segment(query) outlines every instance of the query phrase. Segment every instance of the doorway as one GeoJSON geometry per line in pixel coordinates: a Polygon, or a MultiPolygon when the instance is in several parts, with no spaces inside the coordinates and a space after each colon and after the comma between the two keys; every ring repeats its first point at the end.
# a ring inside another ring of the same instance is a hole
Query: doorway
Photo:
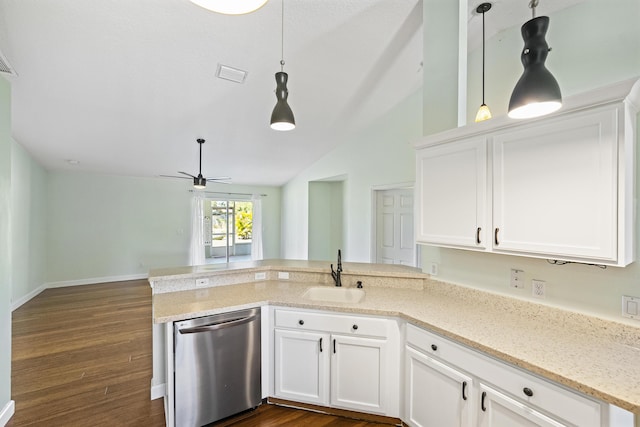
{"type": "Polygon", "coordinates": [[[373,230],[374,254],[373,260],[377,263],[390,264],[399,264],[417,267],[416,247],[414,233],[414,194],[412,188],[395,188],[389,189],[374,190],[374,208],[373,217],[375,218],[373,230]]]}

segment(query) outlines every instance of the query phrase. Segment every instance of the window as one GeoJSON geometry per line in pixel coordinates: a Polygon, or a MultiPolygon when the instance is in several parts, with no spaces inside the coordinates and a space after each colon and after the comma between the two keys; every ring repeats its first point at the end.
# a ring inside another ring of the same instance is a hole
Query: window
{"type": "Polygon", "coordinates": [[[219,263],[251,260],[251,252],[253,217],[253,204],[249,201],[225,200],[208,200],[205,206],[205,223],[209,216],[211,227],[205,227],[205,233],[211,233],[210,241],[206,235],[204,241],[209,243],[204,251],[208,262],[219,263]]]}

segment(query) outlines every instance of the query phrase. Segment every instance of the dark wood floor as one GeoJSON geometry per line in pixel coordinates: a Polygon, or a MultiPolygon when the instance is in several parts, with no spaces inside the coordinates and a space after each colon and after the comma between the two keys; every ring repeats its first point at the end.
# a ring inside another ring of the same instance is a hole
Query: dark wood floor
{"type": "MultiPolygon", "coordinates": [[[[46,290],[13,312],[12,319],[12,396],[16,404],[16,412],[7,427],[36,426],[56,427],[61,426],[138,426],[153,427],[165,425],[162,399],[150,400],[150,384],[152,372],[151,311],[151,290],[146,280],[69,287],[46,290]]],[[[255,411],[227,420],[217,425],[231,425],[235,427],[280,426],[297,426],[372,427],[380,424],[270,405],[263,405],[255,411]]]]}

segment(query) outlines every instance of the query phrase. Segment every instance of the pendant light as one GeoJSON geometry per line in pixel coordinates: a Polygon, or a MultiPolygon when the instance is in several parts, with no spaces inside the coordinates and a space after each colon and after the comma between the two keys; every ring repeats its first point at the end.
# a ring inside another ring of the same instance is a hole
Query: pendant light
{"type": "Polygon", "coordinates": [[[253,12],[263,6],[269,0],[190,0],[191,2],[208,10],[222,14],[235,15],[247,14],[253,12]]]}
{"type": "Polygon", "coordinates": [[[560,88],[555,78],[545,66],[545,61],[550,50],[545,39],[549,24],[549,18],[545,16],[535,17],[535,9],[538,4],[538,0],[531,0],[529,6],[532,10],[532,19],[528,21],[520,28],[524,42],[524,46],[521,56],[521,61],[524,67],[524,71],[514,89],[510,99],[508,116],[516,119],[537,117],[554,112],[562,106],[562,100],[560,88]]]}
{"type": "Polygon", "coordinates": [[[477,7],[476,12],[478,13],[482,13],[482,103],[476,115],[475,122],[480,122],[486,120],[491,119],[492,116],[489,108],[485,102],[485,13],[491,9],[492,5],[491,3],[482,3],[477,7]]]}
{"type": "Polygon", "coordinates": [[[295,119],[292,111],[287,102],[288,94],[287,84],[288,78],[288,74],[284,72],[284,15],[284,0],[282,0],[282,27],[281,50],[281,59],[280,63],[281,67],[281,71],[276,73],[275,77],[277,85],[275,91],[277,102],[273,110],[271,117],[270,125],[272,129],[282,131],[287,131],[295,128],[295,119]]]}

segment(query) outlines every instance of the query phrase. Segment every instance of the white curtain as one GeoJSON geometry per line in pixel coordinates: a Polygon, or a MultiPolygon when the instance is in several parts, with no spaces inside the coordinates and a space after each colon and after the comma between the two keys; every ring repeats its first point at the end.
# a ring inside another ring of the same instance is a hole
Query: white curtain
{"type": "Polygon", "coordinates": [[[204,231],[204,200],[201,194],[194,194],[191,205],[191,236],[189,260],[190,265],[201,265],[205,263],[204,231]]]}
{"type": "Polygon", "coordinates": [[[253,260],[263,260],[262,219],[262,208],[261,204],[262,200],[260,195],[252,195],[253,211],[252,236],[251,254],[253,260]]]}

